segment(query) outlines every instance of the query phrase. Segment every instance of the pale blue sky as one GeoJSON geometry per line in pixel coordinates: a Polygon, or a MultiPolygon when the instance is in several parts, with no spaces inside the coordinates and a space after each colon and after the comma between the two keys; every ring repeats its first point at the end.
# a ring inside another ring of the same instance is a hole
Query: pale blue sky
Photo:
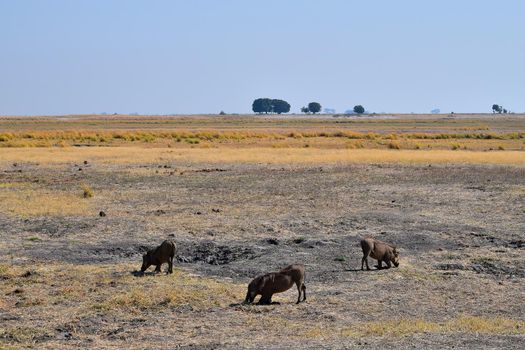
{"type": "Polygon", "coordinates": [[[525,1],[441,0],[354,1],[346,0],[188,0],[184,1],[50,0],[0,0],[0,115],[102,113],[185,113],[250,112],[253,99],[260,97],[280,98],[289,101],[294,112],[312,100],[342,112],[358,103],[375,112],[426,112],[438,107],[444,112],[489,112],[492,103],[499,103],[514,111],[525,111],[525,1]]]}

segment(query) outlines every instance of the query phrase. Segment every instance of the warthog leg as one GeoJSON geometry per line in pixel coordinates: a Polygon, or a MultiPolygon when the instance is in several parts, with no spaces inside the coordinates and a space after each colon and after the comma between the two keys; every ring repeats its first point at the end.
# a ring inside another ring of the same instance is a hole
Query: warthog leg
{"type": "Polygon", "coordinates": [[[364,264],[366,264],[366,266],[367,270],[371,270],[370,269],[368,262],[368,254],[366,255],[362,258],[362,263],[361,270],[364,270],[364,264]]]}
{"type": "Polygon", "coordinates": [[[302,282],[298,282],[300,281],[296,282],[296,284],[298,292],[298,298],[296,304],[299,304],[301,302],[302,286],[303,285],[302,282]]]}
{"type": "Polygon", "coordinates": [[[156,267],[154,271],[156,273],[160,273],[161,271],[161,264],[157,265],[156,266],[156,267]]]}
{"type": "Polygon", "coordinates": [[[169,266],[168,269],[168,273],[171,274],[173,273],[173,256],[171,256],[168,262],[169,266]]]}
{"type": "Polygon", "coordinates": [[[260,299],[257,304],[258,305],[268,305],[272,304],[271,297],[272,299],[272,294],[268,295],[262,295],[260,299]]]}

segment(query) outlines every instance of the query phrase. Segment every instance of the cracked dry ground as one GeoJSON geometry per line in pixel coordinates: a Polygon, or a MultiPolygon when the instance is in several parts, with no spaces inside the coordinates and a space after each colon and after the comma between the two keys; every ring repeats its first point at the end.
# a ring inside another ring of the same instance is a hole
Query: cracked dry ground
{"type": "Polygon", "coordinates": [[[0,171],[0,347],[9,348],[159,348],[204,349],[227,348],[326,348],[335,349],[383,346],[398,348],[521,348],[525,339],[525,255],[525,169],[518,167],[459,165],[273,165],[170,163],[132,164],[86,164],[2,164],[0,171]],[[262,306],[241,306],[248,282],[255,276],[295,262],[305,263],[308,302],[295,306],[296,288],[274,297],[282,305],[262,306]],[[400,246],[402,264],[396,269],[361,272],[359,238],[368,234],[400,246]],[[168,238],[177,242],[176,273],[135,277],[132,273],[140,267],[142,252],[168,238]],[[82,199],[82,186],[89,186],[95,196],[82,199]]]}

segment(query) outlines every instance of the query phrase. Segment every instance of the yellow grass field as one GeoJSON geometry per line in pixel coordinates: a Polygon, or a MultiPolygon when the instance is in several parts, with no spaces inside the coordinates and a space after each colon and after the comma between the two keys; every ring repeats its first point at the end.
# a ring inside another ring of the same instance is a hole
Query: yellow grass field
{"type": "Polygon", "coordinates": [[[255,163],[278,164],[334,164],[357,163],[446,164],[491,164],[525,166],[525,152],[517,151],[495,151],[489,152],[457,150],[389,150],[367,149],[325,149],[303,148],[270,148],[262,147],[240,148],[182,148],[178,149],[164,148],[118,147],[79,148],[67,147],[65,148],[0,148],[0,162],[25,162],[46,163],[79,163],[85,160],[107,164],[112,163],[128,164],[133,163],[173,162],[196,163],[255,163]]]}

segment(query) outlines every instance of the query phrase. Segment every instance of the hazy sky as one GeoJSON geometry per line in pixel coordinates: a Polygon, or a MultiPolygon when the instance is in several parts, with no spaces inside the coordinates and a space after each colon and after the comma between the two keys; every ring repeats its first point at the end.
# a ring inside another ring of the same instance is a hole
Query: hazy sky
{"type": "Polygon", "coordinates": [[[356,1],[344,0],[201,0],[159,1],[75,0],[0,0],[0,115],[93,113],[187,113],[250,112],[253,99],[260,97],[280,98],[289,101],[294,112],[312,100],[342,112],[358,103],[375,112],[426,112],[438,107],[444,112],[488,112],[494,102],[516,111],[525,111],[525,1],[439,0],[356,1]]]}

